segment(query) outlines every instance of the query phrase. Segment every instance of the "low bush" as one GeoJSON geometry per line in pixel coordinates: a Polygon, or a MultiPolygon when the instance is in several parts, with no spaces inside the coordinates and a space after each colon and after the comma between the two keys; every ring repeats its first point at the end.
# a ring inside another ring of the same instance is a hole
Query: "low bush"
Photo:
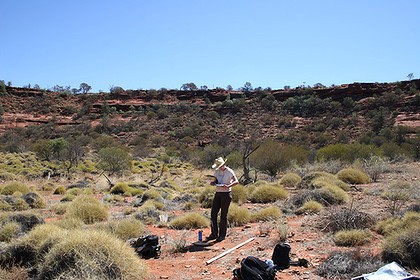
{"type": "Polygon", "coordinates": [[[391,212],[389,213],[394,214],[401,210],[402,206],[411,198],[413,192],[410,183],[402,181],[396,181],[391,183],[389,187],[381,194],[382,198],[386,199],[388,203],[387,204],[387,209],[391,212]]]}
{"type": "Polygon", "coordinates": [[[269,203],[274,202],[281,199],[286,199],[288,195],[288,193],[284,188],[268,184],[266,185],[262,185],[255,188],[250,194],[249,198],[251,202],[256,203],[269,203]]]}
{"type": "Polygon", "coordinates": [[[373,181],[373,182],[377,182],[377,181],[383,173],[387,172],[390,168],[390,162],[387,158],[382,157],[374,155],[367,159],[363,162],[363,166],[365,171],[373,181]]]}
{"type": "Polygon", "coordinates": [[[373,235],[372,234],[369,230],[355,229],[351,229],[353,230],[343,230],[339,231],[334,234],[334,241],[336,245],[341,246],[351,247],[356,246],[360,246],[369,243],[372,239],[373,235]]]}
{"type": "Polygon", "coordinates": [[[246,208],[245,207],[241,207],[234,203],[231,203],[229,207],[228,215],[228,219],[229,223],[230,224],[234,226],[240,226],[244,225],[250,221],[251,215],[250,211],[246,208]]]}
{"type": "Polygon", "coordinates": [[[86,196],[82,195],[75,198],[69,205],[67,209],[66,216],[70,218],[76,218],[81,220],[87,224],[91,224],[100,221],[104,221],[108,219],[108,208],[95,198],[91,196],[86,196]]]}
{"type": "Polygon", "coordinates": [[[369,228],[374,225],[375,221],[373,217],[368,214],[355,209],[347,208],[336,208],[332,209],[321,219],[322,227],[327,230],[334,232],[342,230],[361,229],[369,228]]]}
{"type": "Polygon", "coordinates": [[[210,225],[210,221],[201,214],[199,213],[189,213],[182,216],[178,217],[169,222],[169,227],[180,230],[183,229],[194,229],[207,227],[210,225]]]}
{"type": "Polygon", "coordinates": [[[316,201],[312,200],[308,200],[300,207],[296,210],[296,213],[299,214],[309,213],[310,214],[315,213],[319,213],[324,207],[322,204],[316,201]]]}
{"type": "Polygon", "coordinates": [[[397,231],[395,233],[391,234],[385,238],[382,248],[382,255],[383,259],[387,262],[395,261],[405,266],[418,269],[420,268],[420,224],[417,222],[416,224],[412,224],[408,227],[397,231]]]}
{"type": "Polygon", "coordinates": [[[271,207],[264,208],[254,213],[252,213],[251,218],[251,220],[255,222],[258,221],[273,221],[277,220],[282,216],[282,212],[281,211],[278,207],[274,206],[269,206],[271,207]]]}
{"type": "Polygon", "coordinates": [[[28,186],[22,183],[18,182],[10,182],[0,187],[0,194],[7,195],[11,195],[17,192],[24,194],[28,193],[30,191],[28,186]]]}
{"type": "Polygon", "coordinates": [[[283,175],[280,180],[280,185],[281,185],[287,188],[293,188],[297,186],[301,181],[302,179],[299,175],[295,173],[290,172],[283,175]]]}
{"type": "Polygon", "coordinates": [[[357,250],[353,251],[341,252],[332,252],[328,258],[322,263],[318,266],[316,270],[316,274],[326,279],[350,279],[353,277],[355,277],[375,271],[384,265],[384,263],[378,257],[374,256],[370,253],[363,255],[357,250]]]}
{"type": "Polygon", "coordinates": [[[337,178],[347,183],[352,184],[366,184],[371,182],[371,180],[369,176],[361,170],[353,168],[347,168],[340,170],[337,174],[337,178]]]}

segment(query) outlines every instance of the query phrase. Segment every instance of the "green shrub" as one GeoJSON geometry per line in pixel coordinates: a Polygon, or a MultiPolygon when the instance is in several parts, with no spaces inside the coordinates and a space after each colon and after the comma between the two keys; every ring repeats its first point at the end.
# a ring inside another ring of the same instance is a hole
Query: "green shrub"
{"type": "Polygon", "coordinates": [[[352,163],[357,159],[367,159],[373,155],[378,153],[378,149],[372,145],[368,145],[356,143],[351,144],[337,144],[329,145],[318,150],[316,157],[317,161],[321,161],[338,160],[345,162],[352,163]]]}
{"type": "Polygon", "coordinates": [[[280,180],[280,184],[285,187],[288,188],[293,188],[297,186],[301,181],[302,179],[298,174],[289,172],[289,173],[284,174],[280,180]]]}
{"type": "Polygon", "coordinates": [[[254,221],[271,221],[276,220],[280,218],[282,214],[281,210],[278,207],[274,206],[269,206],[271,207],[264,208],[254,213],[252,213],[251,220],[254,221]]]}
{"type": "Polygon", "coordinates": [[[231,203],[229,209],[228,214],[228,218],[229,224],[236,226],[240,226],[244,225],[250,221],[251,215],[250,211],[247,208],[241,207],[234,203],[231,203]]]}
{"type": "Polygon", "coordinates": [[[108,222],[102,225],[102,228],[106,231],[112,234],[125,241],[131,238],[139,237],[145,234],[145,228],[144,224],[140,221],[136,219],[132,218],[128,218],[130,219],[125,219],[117,221],[108,222]]]}
{"type": "Polygon", "coordinates": [[[318,202],[313,200],[308,200],[310,201],[306,201],[301,207],[299,207],[296,211],[297,214],[310,213],[318,213],[324,208],[322,204],[318,202]]]}
{"type": "Polygon", "coordinates": [[[356,246],[360,246],[369,243],[372,239],[373,235],[372,234],[369,230],[355,229],[351,230],[343,230],[339,231],[334,234],[334,241],[336,245],[341,246],[351,247],[356,246]]]}
{"type": "Polygon", "coordinates": [[[131,166],[131,158],[127,151],[121,148],[113,147],[106,147],[108,148],[103,148],[99,150],[98,155],[100,160],[98,166],[100,168],[106,171],[108,171],[112,174],[116,173],[120,173],[124,171],[129,170],[131,166]]]}
{"type": "Polygon", "coordinates": [[[399,230],[385,238],[382,248],[382,256],[385,261],[390,262],[395,261],[405,266],[413,268],[420,268],[420,225],[418,222],[406,228],[399,230]]]}
{"type": "Polygon", "coordinates": [[[263,185],[256,187],[252,192],[249,198],[251,202],[256,203],[269,203],[274,202],[281,199],[286,199],[288,195],[287,191],[281,187],[279,187],[271,185],[263,185]]]}
{"type": "Polygon", "coordinates": [[[232,202],[239,204],[246,202],[247,198],[247,191],[245,187],[243,185],[239,184],[232,187],[232,202]]]}
{"type": "Polygon", "coordinates": [[[371,180],[369,176],[361,170],[353,168],[347,168],[339,171],[337,174],[338,179],[350,184],[366,184],[371,182],[371,180]]]}
{"type": "Polygon", "coordinates": [[[107,220],[108,216],[108,209],[95,198],[91,196],[77,196],[70,204],[65,215],[70,218],[76,218],[82,220],[84,223],[89,224],[95,223],[95,222],[107,220]]]}
{"type": "Polygon", "coordinates": [[[21,194],[25,194],[29,192],[30,191],[28,187],[24,184],[19,182],[11,182],[4,185],[3,186],[0,190],[0,194],[7,195],[11,195],[17,192],[20,192],[21,194]]]}
{"type": "Polygon", "coordinates": [[[169,223],[169,227],[180,230],[181,229],[195,229],[199,228],[208,227],[210,223],[209,220],[202,215],[198,213],[189,213],[182,216],[178,217],[174,219],[169,223]]]}

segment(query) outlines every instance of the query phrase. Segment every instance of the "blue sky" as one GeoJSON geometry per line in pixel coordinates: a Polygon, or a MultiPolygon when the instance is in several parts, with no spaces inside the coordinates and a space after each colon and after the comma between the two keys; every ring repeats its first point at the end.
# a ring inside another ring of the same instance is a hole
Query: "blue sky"
{"type": "Polygon", "coordinates": [[[120,86],[126,89],[177,89],[184,83],[193,82],[198,86],[239,88],[249,81],[253,87],[270,87],[274,89],[319,83],[326,85],[359,82],[392,82],[406,80],[409,73],[413,73],[415,79],[420,77],[420,1],[416,0],[252,0],[153,0],[148,1],[138,0],[75,0],[69,1],[47,0],[10,0],[1,2],[0,26],[2,38],[0,46],[0,80],[11,82],[13,86],[38,85],[42,88],[50,88],[56,85],[78,87],[82,83],[88,83],[96,91],[108,91],[113,86],[120,86]]]}

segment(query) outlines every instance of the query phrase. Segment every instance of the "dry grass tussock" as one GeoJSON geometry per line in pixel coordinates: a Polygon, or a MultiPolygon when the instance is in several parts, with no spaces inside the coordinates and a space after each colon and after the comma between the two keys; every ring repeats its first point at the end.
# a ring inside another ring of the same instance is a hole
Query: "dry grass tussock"
{"type": "Polygon", "coordinates": [[[146,265],[138,258],[133,249],[124,242],[112,235],[103,231],[93,230],[66,230],[53,225],[41,225],[36,228],[25,237],[11,244],[6,248],[6,252],[1,258],[1,263],[11,265],[19,263],[24,263],[29,268],[36,268],[37,274],[35,279],[144,279],[146,275],[146,265]]]}

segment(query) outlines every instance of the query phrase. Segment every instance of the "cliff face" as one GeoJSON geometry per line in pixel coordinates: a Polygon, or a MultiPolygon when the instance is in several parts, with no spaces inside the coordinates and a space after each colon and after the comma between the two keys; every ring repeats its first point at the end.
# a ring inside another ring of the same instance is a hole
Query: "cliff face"
{"type": "MultiPolygon", "coordinates": [[[[342,102],[347,96],[356,102],[362,102],[367,99],[387,93],[408,92],[414,87],[420,90],[420,79],[393,83],[362,83],[344,84],[339,86],[324,88],[301,88],[286,90],[256,91],[251,92],[229,91],[222,89],[185,91],[173,90],[158,91],[154,90],[128,90],[117,93],[83,94],[66,94],[28,88],[6,87],[7,93],[0,95],[0,104],[4,111],[0,125],[0,134],[4,133],[7,129],[32,125],[49,123],[53,122],[56,125],[78,125],[87,121],[94,124],[100,121],[103,107],[105,103],[116,111],[121,113],[159,106],[169,107],[174,106],[197,106],[205,110],[214,111],[223,114],[236,114],[239,110],[233,106],[225,106],[221,105],[229,96],[231,100],[240,98],[249,106],[261,100],[261,96],[272,95],[278,102],[282,102],[291,97],[303,96],[309,93],[324,99],[329,98],[335,101],[342,102]],[[81,119],[81,114],[88,117],[81,119]]],[[[418,115],[418,110],[412,108],[407,112],[401,112],[398,121],[403,125],[405,120],[409,120],[410,126],[418,126],[420,117],[418,115]]],[[[413,99],[415,95],[406,96],[400,104],[395,104],[396,107],[401,106],[413,99]]],[[[251,120],[251,115],[245,115],[241,118],[251,120]]],[[[259,110],[262,108],[253,106],[251,110],[259,110]]]]}

